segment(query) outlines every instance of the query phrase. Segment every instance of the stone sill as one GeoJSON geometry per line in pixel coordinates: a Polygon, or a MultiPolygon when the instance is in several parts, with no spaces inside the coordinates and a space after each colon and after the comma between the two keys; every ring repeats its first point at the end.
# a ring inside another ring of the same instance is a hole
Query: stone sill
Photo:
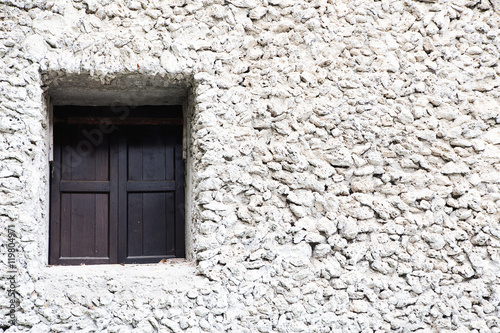
{"type": "Polygon", "coordinates": [[[173,260],[168,260],[164,263],[152,264],[136,264],[122,265],[118,264],[108,265],[90,265],[68,266],[45,266],[42,270],[39,282],[38,283],[43,285],[50,290],[62,289],[75,284],[79,281],[105,280],[107,281],[114,280],[130,286],[138,284],[143,286],[144,290],[154,292],[156,285],[156,291],[160,285],[167,290],[185,290],[191,288],[199,287],[206,284],[207,279],[199,275],[194,263],[184,259],[175,259],[173,260]],[[157,282],[148,288],[149,281],[155,281],[157,282]]]}
{"type": "Polygon", "coordinates": [[[122,264],[100,265],[82,265],[70,266],[48,265],[43,270],[46,274],[62,276],[60,275],[83,276],[119,276],[126,273],[128,276],[145,277],[157,277],[159,273],[161,275],[168,274],[169,276],[176,275],[181,275],[188,273],[191,275],[196,275],[196,269],[193,263],[185,259],[169,259],[165,263],[149,264],[122,264]]]}

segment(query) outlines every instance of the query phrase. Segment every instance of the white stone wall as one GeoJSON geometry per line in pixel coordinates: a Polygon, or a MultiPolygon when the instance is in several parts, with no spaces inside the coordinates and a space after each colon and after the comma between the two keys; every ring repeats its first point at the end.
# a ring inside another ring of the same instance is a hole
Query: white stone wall
{"type": "Polygon", "coordinates": [[[202,0],[0,0],[0,202],[2,279],[0,283],[1,325],[7,332],[154,332],[271,332],[420,331],[500,332],[500,2],[496,0],[378,1],[202,0]],[[48,142],[50,134],[47,95],[76,87],[84,92],[87,85],[101,90],[159,90],[182,85],[190,95],[190,179],[192,262],[130,267],[116,266],[46,267],[48,234],[48,142]],[[8,328],[7,231],[12,224],[16,231],[17,324],[8,328]]]}

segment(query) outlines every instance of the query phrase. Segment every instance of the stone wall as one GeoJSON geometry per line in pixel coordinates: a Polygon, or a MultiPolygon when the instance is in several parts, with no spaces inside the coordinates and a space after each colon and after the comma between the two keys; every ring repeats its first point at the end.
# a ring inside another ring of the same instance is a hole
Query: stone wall
{"type": "Polygon", "coordinates": [[[500,71],[499,66],[500,2],[496,0],[378,1],[202,0],[0,0],[0,202],[2,278],[0,300],[2,316],[0,327],[7,332],[101,332],[259,332],[428,331],[500,332],[500,71]],[[85,96],[85,87],[113,91],[161,91],[177,87],[186,93],[189,107],[190,227],[192,262],[140,266],[47,267],[48,213],[49,100],[54,92],[74,91],[85,96]],[[9,273],[16,276],[16,325],[9,324],[9,273]],[[8,273],[9,225],[15,229],[16,272],[8,273]]]}

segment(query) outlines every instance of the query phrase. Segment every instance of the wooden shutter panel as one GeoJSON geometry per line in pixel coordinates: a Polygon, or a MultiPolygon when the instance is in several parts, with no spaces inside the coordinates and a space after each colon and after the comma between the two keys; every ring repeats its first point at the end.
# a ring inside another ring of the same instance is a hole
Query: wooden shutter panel
{"type": "Polygon", "coordinates": [[[92,144],[85,135],[99,130],[96,125],[65,125],[57,124],[54,129],[54,160],[51,172],[51,203],[50,264],[102,264],[116,262],[117,258],[117,252],[116,232],[117,212],[114,204],[117,200],[117,176],[109,170],[116,167],[116,157],[117,153],[110,135],[102,133],[98,144],[92,144]]]}
{"type": "Polygon", "coordinates": [[[165,257],[184,257],[184,232],[183,205],[184,173],[182,157],[182,128],[178,126],[166,126],[162,125],[152,126],[126,126],[127,133],[121,136],[120,145],[120,184],[121,188],[120,205],[120,221],[127,221],[120,225],[120,262],[157,262],[165,257]]]}

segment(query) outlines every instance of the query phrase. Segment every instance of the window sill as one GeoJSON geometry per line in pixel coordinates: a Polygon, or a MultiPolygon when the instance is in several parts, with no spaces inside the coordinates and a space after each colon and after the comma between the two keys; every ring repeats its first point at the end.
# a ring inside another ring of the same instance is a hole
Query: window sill
{"type": "Polygon", "coordinates": [[[71,286],[80,285],[84,281],[89,282],[94,281],[88,285],[89,291],[95,286],[98,289],[107,285],[108,289],[110,282],[114,281],[123,286],[124,291],[130,288],[136,288],[138,284],[147,292],[157,292],[162,289],[165,290],[187,290],[207,284],[207,279],[199,275],[194,264],[186,259],[175,259],[173,260],[168,260],[164,263],[153,264],[103,265],[56,266],[46,266],[42,269],[42,273],[37,284],[43,285],[44,289],[58,293],[58,290],[62,292],[71,286]]]}

